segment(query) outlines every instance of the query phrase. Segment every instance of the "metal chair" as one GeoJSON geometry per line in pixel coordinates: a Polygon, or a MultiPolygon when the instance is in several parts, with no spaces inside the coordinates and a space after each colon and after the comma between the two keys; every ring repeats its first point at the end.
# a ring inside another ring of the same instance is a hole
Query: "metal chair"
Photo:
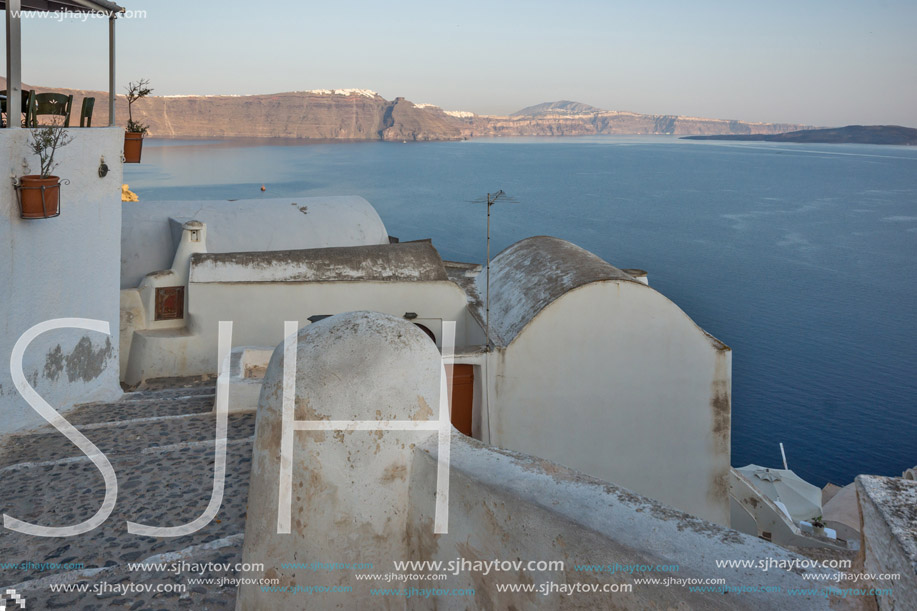
{"type": "Polygon", "coordinates": [[[84,97],[82,103],[80,117],[80,127],[91,127],[92,116],[95,99],[94,97],[84,97]]]}
{"type": "MultiPolygon", "coordinates": [[[[31,117],[30,113],[31,109],[31,98],[35,95],[34,90],[30,90],[26,91],[22,91],[21,100],[21,114],[26,116],[21,119],[21,125],[25,127],[29,126],[31,117]]],[[[6,121],[9,120],[7,107],[8,103],[7,98],[7,90],[0,90],[0,114],[6,115],[6,121]]]]}
{"type": "Polygon", "coordinates": [[[53,93],[42,93],[35,95],[30,95],[30,127],[38,127],[38,115],[47,115],[63,117],[63,127],[69,127],[69,123],[72,104],[73,96],[53,93]]]}

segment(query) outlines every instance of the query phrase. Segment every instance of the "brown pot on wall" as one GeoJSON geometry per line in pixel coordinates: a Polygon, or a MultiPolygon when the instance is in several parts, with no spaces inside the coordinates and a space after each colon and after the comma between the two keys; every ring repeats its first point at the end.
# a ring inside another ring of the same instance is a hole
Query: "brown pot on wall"
{"type": "Polygon", "coordinates": [[[129,132],[125,131],[124,152],[125,163],[140,163],[142,150],[143,134],[138,132],[129,132]]]}
{"type": "Polygon", "coordinates": [[[60,214],[60,188],[61,182],[58,176],[50,176],[43,178],[39,175],[28,175],[20,177],[20,183],[17,187],[20,203],[20,217],[27,219],[36,219],[56,217],[60,214]]]}

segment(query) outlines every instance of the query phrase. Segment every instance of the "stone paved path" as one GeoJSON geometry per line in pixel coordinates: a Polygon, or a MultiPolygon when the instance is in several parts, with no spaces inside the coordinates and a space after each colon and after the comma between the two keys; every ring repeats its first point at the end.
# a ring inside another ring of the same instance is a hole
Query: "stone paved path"
{"type": "MultiPolygon", "coordinates": [[[[215,520],[193,535],[175,538],[142,537],[126,533],[126,520],[163,527],[187,523],[201,514],[209,502],[213,481],[215,416],[212,412],[214,388],[212,384],[186,388],[158,389],[129,393],[116,403],[83,405],[66,417],[108,456],[117,474],[119,488],[116,508],[104,524],[90,533],[70,538],[38,538],[0,529],[0,563],[83,563],[83,570],[47,570],[0,567],[0,588],[13,587],[27,599],[27,609],[93,610],[98,609],[234,609],[236,586],[188,584],[188,579],[236,577],[234,570],[197,574],[171,570],[131,571],[128,562],[241,563],[242,534],[244,530],[255,414],[232,415],[229,419],[226,486],[222,506],[215,520]],[[186,593],[95,594],[93,590],[108,584],[187,584],[186,593]],[[50,582],[82,584],[90,590],[85,593],[54,593],[49,586],[50,582]]],[[[101,473],[71,442],[49,427],[0,439],[0,512],[28,522],[58,526],[78,523],[94,515],[105,493],[101,473]]]]}

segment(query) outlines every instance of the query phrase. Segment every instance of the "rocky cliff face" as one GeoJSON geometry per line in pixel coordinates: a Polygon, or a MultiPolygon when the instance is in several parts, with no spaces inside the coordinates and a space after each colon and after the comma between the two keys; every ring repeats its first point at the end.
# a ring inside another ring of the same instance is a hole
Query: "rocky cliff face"
{"type": "MultiPolygon", "coordinates": [[[[150,126],[149,136],[172,138],[271,138],[349,140],[425,141],[505,136],[555,136],[667,134],[678,135],[773,134],[803,129],[809,126],[790,124],[772,124],[600,110],[594,107],[568,101],[540,104],[507,116],[485,116],[459,112],[451,113],[431,105],[413,103],[400,97],[391,102],[369,90],[315,90],[250,96],[192,96],[148,97],[134,105],[134,118],[150,126]]],[[[80,105],[84,96],[95,96],[94,126],[106,125],[108,115],[108,94],[96,91],[53,89],[58,92],[75,95],[71,124],[78,125],[80,105]]],[[[116,107],[117,125],[125,125],[127,118],[127,105],[122,95],[117,98],[116,107]]],[[[33,87],[37,92],[50,91],[43,87],[33,87]]]]}
{"type": "Polygon", "coordinates": [[[760,134],[774,134],[801,129],[798,125],[758,123],[666,115],[647,115],[627,112],[602,111],[583,113],[540,113],[536,115],[513,115],[508,117],[476,116],[466,122],[466,133],[473,136],[574,136],[597,135],[657,135],[760,134]]]}
{"type": "Polygon", "coordinates": [[[425,106],[418,106],[400,97],[387,106],[380,135],[383,140],[403,141],[446,140],[463,139],[462,121],[447,114],[437,107],[425,106]]]}

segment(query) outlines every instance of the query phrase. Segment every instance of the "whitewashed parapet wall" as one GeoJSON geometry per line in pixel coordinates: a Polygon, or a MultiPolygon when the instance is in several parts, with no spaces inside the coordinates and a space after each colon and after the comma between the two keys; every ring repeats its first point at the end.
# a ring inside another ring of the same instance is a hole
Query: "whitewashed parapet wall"
{"type": "MultiPolygon", "coordinates": [[[[729,525],[729,490],[731,395],[731,349],[696,325],[678,306],[650,286],[575,245],[556,238],[541,236],[520,241],[499,254],[491,263],[490,332],[495,348],[488,373],[490,420],[483,439],[494,445],[537,455],[644,494],[721,525],[729,525]]],[[[477,294],[485,295],[485,273],[477,276],[477,294]]],[[[485,318],[480,300],[475,305],[479,321],[485,318]]]]}
{"type": "MultiPolygon", "coordinates": [[[[683,513],[617,486],[525,454],[492,448],[451,431],[447,534],[434,534],[440,453],[436,433],[391,431],[299,431],[292,436],[291,469],[289,534],[277,533],[282,448],[284,349],[278,346],[267,369],[258,412],[242,562],[264,564],[264,570],[244,575],[251,579],[278,579],[280,587],[350,587],[353,591],[305,593],[266,591],[257,585],[241,585],[238,610],[335,608],[346,609],[754,609],[807,610],[853,608],[819,596],[791,594],[790,588],[812,589],[799,567],[795,571],[717,568],[716,560],[768,558],[785,564],[804,560],[782,548],[683,513]],[[371,588],[402,589],[416,584],[355,579],[353,571],[313,571],[289,566],[319,560],[372,563],[372,574],[391,573],[397,560],[457,560],[564,561],[564,570],[461,572],[431,586],[439,588],[475,588],[474,596],[430,597],[372,596],[371,588]],[[744,588],[745,593],[691,592],[686,587],[636,584],[632,573],[576,571],[575,564],[679,565],[676,574],[650,573],[641,576],[723,580],[727,588],[744,588]],[[497,584],[547,584],[608,584],[618,591],[593,595],[497,593],[497,584]],[[771,592],[752,592],[762,585],[771,592]]],[[[299,331],[293,410],[295,420],[426,421],[436,419],[441,357],[422,333],[401,318],[360,311],[333,317],[299,331]]]]}
{"type": "Polygon", "coordinates": [[[38,220],[20,220],[17,199],[9,177],[38,172],[38,158],[28,150],[29,129],[0,129],[0,158],[5,172],[0,178],[0,241],[3,245],[0,260],[0,293],[2,297],[0,337],[0,434],[45,423],[15,390],[9,368],[10,353],[22,333],[37,323],[56,318],[77,317],[108,321],[112,337],[97,332],[78,330],[55,330],[37,337],[25,353],[24,370],[28,382],[54,407],[64,411],[78,402],[114,399],[121,394],[118,377],[119,277],[123,128],[74,128],[69,130],[74,140],[56,153],[61,165],[53,173],[71,182],[61,187],[60,217],[38,220]],[[104,178],[98,175],[102,156],[110,171],[104,178]],[[32,171],[23,171],[24,159],[32,171]]]}
{"type": "Polygon", "coordinates": [[[208,226],[207,251],[213,253],[268,251],[383,244],[388,243],[387,231],[377,212],[367,200],[357,195],[277,199],[273,197],[233,201],[146,201],[125,203],[124,207],[121,258],[121,288],[134,289],[146,274],[170,268],[180,239],[182,223],[195,219],[208,226]]]}
{"type": "Polygon", "coordinates": [[[868,586],[889,591],[885,595],[877,597],[878,608],[883,611],[917,609],[917,482],[901,478],[860,475],[855,480],[859,505],[862,517],[861,547],[864,557],[864,572],[872,577],[898,575],[897,579],[872,579],[868,586]]]}
{"type": "MultiPolygon", "coordinates": [[[[832,572],[800,568],[763,571],[759,568],[723,568],[716,565],[718,559],[770,560],[788,566],[806,559],[773,544],[703,520],[626,489],[529,455],[493,448],[463,436],[455,434],[450,453],[450,519],[448,535],[432,535],[438,449],[431,439],[415,448],[411,474],[409,525],[410,559],[448,562],[460,558],[474,560],[562,560],[563,570],[492,572],[486,575],[470,571],[450,578],[448,588],[475,589],[474,609],[602,609],[769,610],[869,609],[860,605],[862,600],[843,601],[817,594],[798,594],[792,590],[812,591],[814,582],[804,579],[803,574],[832,572]],[[610,592],[563,594],[497,592],[497,584],[521,584],[609,587],[610,592]],[[701,583],[705,580],[723,580],[717,591],[693,592],[684,585],[639,584],[634,579],[667,577],[701,583]],[[614,565],[677,566],[677,572],[577,571],[577,565],[614,565]]],[[[434,606],[422,599],[408,600],[407,609],[463,610],[470,607],[462,597],[440,597],[434,606]]]]}

